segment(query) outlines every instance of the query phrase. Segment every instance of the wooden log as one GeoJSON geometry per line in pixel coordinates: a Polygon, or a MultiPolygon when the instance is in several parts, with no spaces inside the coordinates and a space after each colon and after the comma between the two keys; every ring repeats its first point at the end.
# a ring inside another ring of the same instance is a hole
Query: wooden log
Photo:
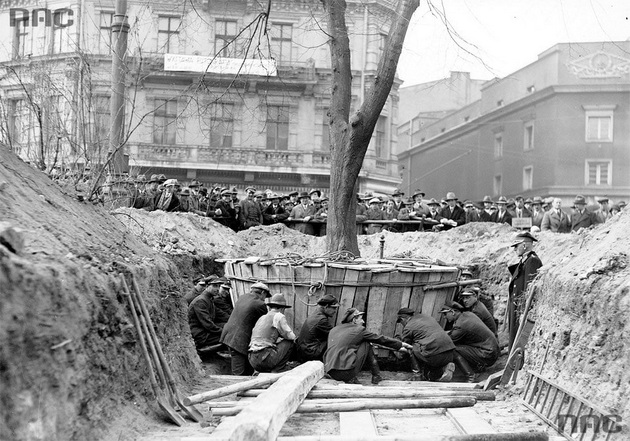
{"type": "MultiPolygon", "coordinates": [[[[508,432],[504,433],[477,434],[455,435],[421,435],[417,434],[403,435],[391,435],[367,437],[363,436],[317,435],[289,436],[278,437],[276,441],[549,441],[549,435],[544,432],[508,432]]],[[[186,438],[185,441],[201,441],[201,438],[186,438]]]]}
{"type": "Polygon", "coordinates": [[[428,285],[423,287],[424,291],[434,290],[446,288],[457,287],[477,284],[481,284],[481,279],[470,279],[466,280],[451,282],[442,283],[433,285],[428,285]]]}
{"type": "Polygon", "coordinates": [[[302,402],[309,391],[324,374],[324,364],[318,361],[309,361],[286,373],[267,390],[249,404],[235,417],[226,419],[215,429],[209,438],[214,440],[271,441],[276,439],[285,421],[292,415],[302,402]]]}
{"type": "Polygon", "coordinates": [[[191,405],[200,403],[232,394],[254,388],[266,386],[271,384],[278,380],[284,373],[282,374],[275,374],[262,377],[257,377],[252,379],[216,389],[187,397],[183,399],[184,405],[191,405]]]}
{"type": "MultiPolygon", "coordinates": [[[[470,407],[475,405],[477,401],[474,397],[461,397],[432,398],[414,399],[409,400],[399,399],[382,399],[360,400],[355,399],[337,400],[306,400],[296,409],[296,413],[319,413],[350,412],[380,409],[420,409],[449,408],[470,407]]],[[[240,414],[241,411],[247,408],[250,402],[243,405],[239,405],[231,407],[219,408],[211,408],[212,416],[230,416],[240,414]]]]}
{"type": "MultiPolygon", "coordinates": [[[[397,380],[384,380],[379,383],[379,387],[389,387],[416,388],[426,388],[451,389],[482,389],[481,385],[477,383],[451,382],[447,383],[423,381],[397,380]]],[[[321,384],[321,382],[317,385],[321,384]]],[[[359,386],[353,385],[357,387],[359,386]]]]}
{"type": "MultiPolygon", "coordinates": [[[[423,390],[413,390],[396,388],[374,387],[364,387],[355,389],[317,389],[313,388],[308,394],[307,398],[427,398],[450,397],[460,397],[464,396],[473,397],[481,401],[495,401],[495,394],[491,391],[484,391],[479,389],[465,390],[441,390],[437,389],[423,390]]],[[[239,396],[246,397],[256,397],[267,391],[263,389],[250,389],[239,393],[239,396]]]]}

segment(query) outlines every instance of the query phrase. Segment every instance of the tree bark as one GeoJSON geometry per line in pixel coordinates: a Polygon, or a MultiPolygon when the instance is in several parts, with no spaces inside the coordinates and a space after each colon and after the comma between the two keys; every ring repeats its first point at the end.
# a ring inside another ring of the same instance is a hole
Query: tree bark
{"type": "Polygon", "coordinates": [[[392,13],[389,34],[373,82],[360,107],[351,118],[349,117],[352,89],[352,73],[351,69],[349,39],[345,20],[346,0],[322,0],[328,22],[329,42],[331,56],[332,76],[331,101],[329,113],[329,121],[331,137],[330,206],[328,215],[327,246],[329,252],[346,251],[359,255],[355,214],[355,186],[374,128],[394,82],[396,70],[402,47],[411,17],[419,5],[419,0],[402,0],[396,3],[396,10],[392,13]]]}

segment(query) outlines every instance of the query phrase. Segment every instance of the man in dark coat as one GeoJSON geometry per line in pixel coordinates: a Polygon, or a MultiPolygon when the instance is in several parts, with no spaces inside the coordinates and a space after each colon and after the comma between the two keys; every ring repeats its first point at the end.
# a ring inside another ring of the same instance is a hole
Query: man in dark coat
{"type": "Polygon", "coordinates": [[[258,281],[251,286],[250,293],[238,298],[233,311],[221,334],[220,342],[226,345],[229,349],[231,356],[231,367],[233,375],[251,375],[254,371],[248,360],[248,349],[252,331],[258,319],[267,313],[267,308],[265,304],[264,299],[271,296],[268,286],[258,281]]]}
{"type": "Polygon", "coordinates": [[[525,205],[523,196],[519,195],[515,197],[515,205],[513,218],[530,218],[533,216],[532,215],[531,211],[526,208],[525,205]]]}
{"type": "Polygon", "coordinates": [[[240,208],[239,217],[240,229],[245,230],[254,226],[262,225],[263,219],[262,211],[259,203],[254,198],[256,191],[255,187],[248,187],[246,190],[247,198],[240,202],[240,208]]]}
{"type": "Polygon", "coordinates": [[[189,307],[188,314],[189,327],[197,349],[198,350],[204,347],[219,343],[222,331],[222,327],[216,323],[215,307],[213,302],[211,290],[207,288],[203,293],[196,297],[191,303],[189,307]]]}
{"type": "Polygon", "coordinates": [[[507,208],[508,200],[502,195],[497,201],[498,210],[493,214],[491,218],[492,222],[511,225],[512,221],[512,216],[507,208]]]}
{"type": "Polygon", "coordinates": [[[207,216],[212,217],[218,222],[223,225],[234,230],[238,229],[237,228],[236,211],[233,203],[231,200],[232,193],[227,188],[221,191],[221,199],[216,202],[212,208],[208,207],[207,216]]]}
{"type": "Polygon", "coordinates": [[[480,211],[479,216],[481,222],[493,222],[492,219],[493,212],[491,208],[494,202],[490,196],[486,195],[481,202],[483,203],[483,210],[480,211]]]}
{"type": "Polygon", "coordinates": [[[354,308],[349,308],[343,316],[342,323],[331,330],[328,339],[328,347],[324,355],[325,372],[335,380],[358,384],[357,376],[366,362],[369,364],[372,375],[372,384],[378,384],[382,379],[376,358],[370,343],[371,342],[397,350],[403,348],[411,350],[412,346],[399,340],[375,334],[366,330],[364,326],[363,313],[354,308]]]}
{"type": "Polygon", "coordinates": [[[454,362],[466,377],[468,382],[476,382],[476,372],[480,372],[495,363],[500,354],[498,342],[496,338],[492,333],[474,313],[464,310],[463,306],[455,302],[443,306],[445,307],[439,312],[445,314],[447,321],[453,324],[450,336],[455,345],[454,362]]]}
{"type": "Polygon", "coordinates": [[[479,317],[482,321],[491,331],[497,338],[497,327],[494,318],[490,313],[484,304],[478,301],[478,292],[473,288],[465,288],[460,294],[460,300],[466,311],[472,312],[479,317]]]}
{"type": "Polygon", "coordinates": [[[327,348],[327,342],[329,333],[332,328],[331,318],[334,316],[339,306],[337,299],[331,295],[325,295],[317,301],[318,307],[315,312],[307,318],[301,328],[298,340],[298,356],[302,361],[323,360],[323,356],[327,348]]]}
{"type": "Polygon", "coordinates": [[[587,228],[597,223],[592,213],[586,207],[586,201],[583,195],[577,195],[574,201],[574,211],[571,216],[571,231],[577,231],[582,228],[587,228]]]}
{"type": "Polygon", "coordinates": [[[403,325],[402,338],[403,342],[411,344],[413,348],[411,355],[412,371],[420,372],[420,378],[425,378],[431,381],[440,381],[447,382],[451,380],[454,369],[453,358],[455,346],[449,336],[434,318],[428,315],[420,313],[415,313],[413,309],[407,308],[401,308],[398,312],[397,322],[403,325]]]}
{"type": "Polygon", "coordinates": [[[222,326],[228,321],[233,311],[233,307],[230,292],[231,286],[229,282],[225,277],[221,277],[215,282],[218,287],[214,293],[213,299],[216,310],[216,322],[222,326]]]}
{"type": "Polygon", "coordinates": [[[285,220],[289,217],[289,213],[287,213],[284,207],[280,203],[280,196],[274,192],[269,198],[271,203],[264,209],[263,214],[263,220],[265,225],[269,225],[281,222],[285,220]]]}
{"type": "Polygon", "coordinates": [[[457,205],[457,198],[453,192],[448,192],[445,200],[448,205],[440,210],[441,221],[440,230],[447,230],[465,224],[466,220],[466,215],[464,209],[457,205]]]}
{"type": "Polygon", "coordinates": [[[523,311],[527,291],[530,284],[537,274],[538,270],[542,265],[541,260],[532,249],[533,243],[538,240],[527,231],[517,234],[512,246],[519,259],[518,263],[507,267],[511,274],[511,279],[509,284],[508,301],[507,306],[509,337],[509,348],[511,351],[519,325],[519,318],[523,311]]]}

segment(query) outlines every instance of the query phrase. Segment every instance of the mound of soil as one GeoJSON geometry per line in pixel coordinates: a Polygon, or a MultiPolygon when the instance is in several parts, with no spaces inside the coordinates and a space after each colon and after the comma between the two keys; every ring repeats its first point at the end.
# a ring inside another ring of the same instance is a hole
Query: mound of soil
{"type": "MultiPolygon", "coordinates": [[[[237,234],[209,219],[189,214],[120,209],[110,213],[101,207],[79,202],[73,194],[66,194],[45,175],[29,166],[0,146],[0,214],[5,228],[18,229],[23,246],[16,242],[15,252],[0,244],[0,439],[131,439],[155,419],[156,411],[146,374],[120,282],[121,273],[135,276],[147,303],[164,350],[184,394],[201,381],[201,365],[190,338],[183,295],[191,288],[193,276],[223,271],[215,259],[250,256],[275,257],[292,254],[308,257],[325,255],[325,238],[306,236],[282,225],[254,228],[237,234]]],[[[538,282],[537,322],[525,365],[628,420],[630,414],[628,399],[630,354],[627,317],[630,311],[628,262],[630,215],[627,211],[605,225],[572,234],[540,233],[535,249],[544,263],[538,282]]],[[[472,224],[441,233],[385,233],[385,257],[408,257],[438,259],[447,263],[470,267],[483,282],[483,289],[496,298],[495,316],[502,321],[509,277],[507,265],[517,260],[510,246],[515,230],[497,224],[472,224]]],[[[377,258],[380,235],[359,237],[362,257],[377,258]]]]}

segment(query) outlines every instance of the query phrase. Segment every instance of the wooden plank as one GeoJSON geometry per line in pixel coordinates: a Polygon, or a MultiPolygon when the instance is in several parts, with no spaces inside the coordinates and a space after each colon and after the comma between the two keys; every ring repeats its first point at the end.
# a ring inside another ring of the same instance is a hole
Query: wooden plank
{"type": "Polygon", "coordinates": [[[311,286],[322,286],[319,289],[315,288],[309,296],[309,305],[307,309],[307,317],[312,314],[313,314],[317,307],[318,306],[311,306],[312,304],[316,304],[319,299],[323,296],[325,292],[324,283],[325,282],[324,278],[326,275],[326,270],[327,270],[323,264],[311,264],[309,266],[311,271],[310,275],[311,279],[311,286]]]}
{"type": "Polygon", "coordinates": [[[339,412],[340,432],[340,436],[374,436],[378,434],[375,422],[371,412],[367,410],[365,411],[343,412],[339,412]]]}
{"type": "MultiPolygon", "coordinates": [[[[489,434],[456,435],[420,434],[418,433],[410,434],[375,436],[347,436],[320,434],[314,435],[286,436],[278,437],[276,441],[549,441],[549,435],[542,430],[537,432],[506,432],[489,434]]],[[[186,438],[181,441],[201,441],[205,438],[198,437],[193,438],[186,438]]]]}
{"type": "MultiPolygon", "coordinates": [[[[424,291],[422,286],[412,286],[411,293],[409,303],[409,308],[410,308],[417,312],[422,312],[422,304],[424,297],[424,291]]],[[[413,284],[427,283],[428,279],[428,273],[422,272],[414,272],[413,284]]]]}
{"type": "MultiPolygon", "coordinates": [[[[365,387],[355,389],[337,388],[313,389],[309,392],[307,397],[312,399],[351,398],[363,399],[368,398],[421,398],[472,397],[480,401],[494,401],[496,397],[493,391],[484,391],[480,389],[454,389],[448,390],[436,388],[426,388],[422,389],[385,387],[363,386],[365,387]]],[[[264,393],[266,389],[250,389],[238,393],[242,397],[255,397],[264,393]]]]}
{"type": "MultiPolygon", "coordinates": [[[[328,272],[326,283],[330,283],[329,282],[337,284],[339,283],[343,284],[346,272],[345,266],[330,264],[328,267],[327,274],[328,272]]],[[[341,297],[343,286],[341,285],[339,286],[326,286],[325,290],[325,294],[329,294],[333,296],[338,299],[341,297]]]]}
{"type": "MultiPolygon", "coordinates": [[[[285,282],[289,282],[293,281],[293,271],[291,266],[287,264],[275,264],[278,272],[278,277],[279,281],[285,282]]],[[[291,284],[282,283],[277,285],[277,292],[283,294],[288,301],[291,295],[292,296],[293,289],[291,284]]]]}
{"type": "MultiPolygon", "coordinates": [[[[426,291],[424,297],[422,304],[422,311],[426,314],[433,316],[438,322],[440,318],[439,314],[435,315],[434,310],[436,302],[438,298],[438,293],[435,291],[426,291]]],[[[442,273],[435,271],[429,274],[429,278],[428,283],[433,284],[440,281],[442,273]]]]}
{"type": "MultiPolygon", "coordinates": [[[[299,334],[302,324],[306,321],[308,310],[308,305],[310,301],[309,294],[309,287],[307,286],[296,285],[294,297],[292,304],[293,308],[288,310],[289,315],[285,314],[295,333],[299,334]],[[292,315],[292,321],[288,319],[292,315]]],[[[294,266],[295,281],[302,283],[305,282],[310,282],[311,278],[310,273],[312,268],[306,268],[302,266],[294,266]]]]}
{"type": "Polygon", "coordinates": [[[463,434],[472,434],[493,433],[497,432],[488,422],[481,418],[477,412],[472,408],[460,407],[462,408],[447,408],[445,414],[451,420],[457,429],[463,434]]]}
{"type": "Polygon", "coordinates": [[[310,390],[324,375],[324,367],[322,362],[312,361],[303,364],[288,372],[268,389],[244,408],[237,416],[224,419],[216,428],[208,439],[238,441],[262,441],[275,440],[286,420],[294,413],[310,390]]]}
{"type": "MultiPolygon", "coordinates": [[[[397,311],[401,308],[402,294],[402,289],[398,286],[391,286],[387,288],[384,309],[383,313],[382,334],[389,337],[394,337],[396,327],[397,311]]],[[[408,274],[402,273],[395,271],[390,274],[389,282],[393,284],[404,283],[409,283],[409,278],[408,274]]]]}
{"type": "Polygon", "coordinates": [[[258,263],[254,263],[254,264],[247,265],[247,266],[251,272],[253,278],[254,278],[259,281],[263,281],[263,283],[266,283],[266,270],[264,276],[263,273],[263,267],[261,267],[258,263]]]}
{"type": "MultiPolygon", "coordinates": [[[[355,283],[359,280],[359,275],[364,271],[358,271],[351,268],[347,268],[345,274],[345,282],[349,283],[342,288],[340,298],[338,298],[340,305],[337,311],[337,314],[342,317],[346,310],[354,306],[354,301],[357,289],[359,288],[350,284],[355,283]]],[[[357,308],[363,311],[364,311],[364,308],[357,308]]]]}
{"type": "Polygon", "coordinates": [[[383,286],[378,286],[378,284],[385,284],[389,283],[391,273],[387,272],[388,273],[372,273],[372,281],[374,284],[370,289],[368,296],[368,304],[365,321],[366,321],[366,329],[377,334],[381,334],[384,318],[385,303],[387,292],[387,287],[383,286]]]}
{"type": "MultiPolygon", "coordinates": [[[[370,288],[369,286],[358,286],[355,291],[355,295],[352,307],[359,309],[361,311],[366,311],[368,306],[368,299],[370,288]]],[[[365,270],[361,270],[359,274],[357,282],[359,283],[368,284],[372,281],[372,275],[371,271],[365,270]]]]}
{"type": "Polygon", "coordinates": [[[197,404],[250,389],[265,386],[274,383],[282,376],[287,373],[277,374],[267,375],[263,377],[256,377],[252,379],[201,393],[186,397],[183,399],[184,405],[192,405],[197,404]]]}

